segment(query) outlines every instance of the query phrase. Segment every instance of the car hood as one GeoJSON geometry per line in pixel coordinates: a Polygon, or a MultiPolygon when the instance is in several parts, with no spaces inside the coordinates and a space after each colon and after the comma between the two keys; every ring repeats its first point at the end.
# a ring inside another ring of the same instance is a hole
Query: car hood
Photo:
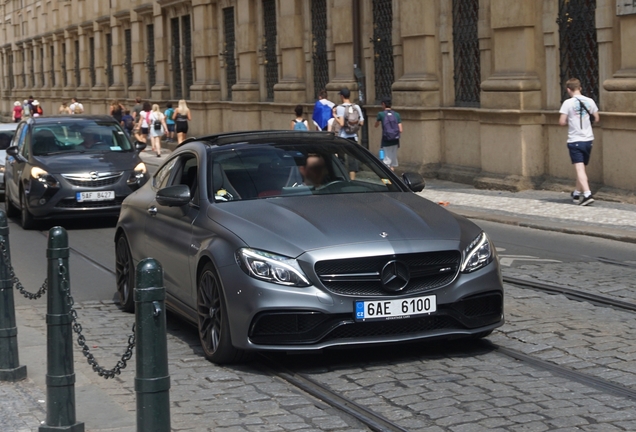
{"type": "Polygon", "coordinates": [[[42,168],[52,174],[83,172],[95,171],[102,172],[107,172],[127,170],[132,170],[140,160],[138,154],[132,150],[128,152],[92,152],[80,153],[58,154],[47,156],[38,156],[34,158],[42,168]]]}
{"type": "MultiPolygon", "coordinates": [[[[381,241],[393,242],[402,241],[450,240],[459,242],[462,238],[462,225],[473,224],[456,216],[437,205],[410,192],[398,192],[277,198],[220,203],[211,205],[208,216],[238,236],[250,247],[283,254],[293,257],[314,249],[381,241]]],[[[475,225],[475,233],[480,232],[475,225]]]]}

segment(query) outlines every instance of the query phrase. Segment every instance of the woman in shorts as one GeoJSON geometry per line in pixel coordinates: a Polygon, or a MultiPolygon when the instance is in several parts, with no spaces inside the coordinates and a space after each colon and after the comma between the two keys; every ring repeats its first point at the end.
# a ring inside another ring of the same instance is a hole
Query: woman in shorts
{"type": "Polygon", "coordinates": [[[149,127],[151,111],[151,104],[148,102],[144,102],[142,111],[139,114],[136,125],[136,129],[139,131],[136,134],[136,138],[139,142],[147,143],[147,137],[149,133],[149,127]]]}
{"type": "Polygon", "coordinates": [[[178,107],[174,110],[173,119],[175,120],[178,144],[185,140],[187,135],[188,129],[188,122],[191,121],[191,114],[185,100],[181,99],[178,103],[178,107]]]}
{"type": "Polygon", "coordinates": [[[149,134],[151,138],[152,150],[156,153],[157,157],[161,157],[161,139],[167,130],[167,126],[165,120],[165,115],[160,111],[158,103],[152,106],[152,110],[149,117],[149,134]]]}

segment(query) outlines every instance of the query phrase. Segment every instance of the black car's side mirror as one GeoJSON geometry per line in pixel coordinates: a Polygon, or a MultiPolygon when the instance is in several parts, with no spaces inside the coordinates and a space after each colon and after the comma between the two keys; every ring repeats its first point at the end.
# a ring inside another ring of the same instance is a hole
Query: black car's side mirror
{"type": "Polygon", "coordinates": [[[18,147],[16,146],[10,146],[12,147],[8,147],[6,150],[7,155],[16,157],[19,153],[18,147]]]}
{"type": "Polygon", "coordinates": [[[423,177],[419,173],[405,172],[402,177],[405,184],[414,192],[418,192],[422,191],[425,187],[425,182],[423,177]]]}
{"type": "Polygon", "coordinates": [[[190,188],[186,185],[175,185],[173,186],[165,187],[157,192],[156,196],[156,200],[159,205],[164,206],[172,207],[181,206],[188,204],[191,200],[190,188]]]}
{"type": "Polygon", "coordinates": [[[136,151],[140,152],[144,150],[146,148],[147,144],[143,142],[139,141],[136,141],[135,143],[135,147],[136,151]]]}

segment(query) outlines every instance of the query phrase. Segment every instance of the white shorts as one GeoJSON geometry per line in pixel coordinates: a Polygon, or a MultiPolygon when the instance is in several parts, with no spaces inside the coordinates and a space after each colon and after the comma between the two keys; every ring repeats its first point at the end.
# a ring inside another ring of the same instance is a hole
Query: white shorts
{"type": "Polygon", "coordinates": [[[383,147],[385,154],[383,161],[386,166],[390,167],[397,167],[398,165],[398,160],[397,156],[398,150],[399,145],[392,145],[394,146],[383,147]]]}

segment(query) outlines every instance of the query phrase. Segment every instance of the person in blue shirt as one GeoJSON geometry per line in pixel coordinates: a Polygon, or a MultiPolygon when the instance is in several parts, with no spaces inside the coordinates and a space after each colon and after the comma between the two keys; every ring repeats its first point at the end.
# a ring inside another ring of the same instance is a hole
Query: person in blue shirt
{"type": "Polygon", "coordinates": [[[166,133],[167,138],[167,142],[174,142],[175,128],[175,122],[173,118],[174,110],[171,102],[167,102],[167,108],[164,114],[166,119],[166,123],[168,130],[167,135],[166,133]]]}
{"type": "Polygon", "coordinates": [[[327,99],[327,92],[324,88],[319,92],[318,99],[314,106],[312,117],[313,122],[316,130],[327,131],[328,121],[333,118],[332,111],[335,104],[327,99]]]}

